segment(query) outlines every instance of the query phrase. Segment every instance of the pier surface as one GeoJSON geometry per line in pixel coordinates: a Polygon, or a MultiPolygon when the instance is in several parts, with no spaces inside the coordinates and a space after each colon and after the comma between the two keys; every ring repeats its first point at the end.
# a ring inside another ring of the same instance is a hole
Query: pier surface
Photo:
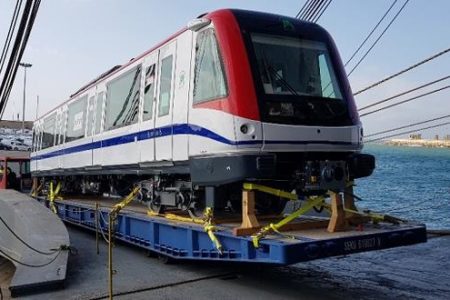
{"type": "MultiPolygon", "coordinates": [[[[342,257],[325,259],[284,267],[277,267],[236,264],[220,264],[212,262],[182,262],[167,265],[155,258],[149,257],[140,249],[118,244],[114,250],[114,269],[118,271],[114,278],[114,290],[118,299],[302,299],[450,299],[450,263],[448,259],[449,237],[431,238],[427,243],[404,247],[358,254],[342,257]]],[[[107,296],[107,249],[105,243],[100,243],[100,256],[95,253],[95,239],[93,233],[69,226],[69,232],[73,246],[78,247],[78,255],[70,257],[69,262],[68,276],[65,289],[26,296],[19,299],[95,299],[107,296]]]]}

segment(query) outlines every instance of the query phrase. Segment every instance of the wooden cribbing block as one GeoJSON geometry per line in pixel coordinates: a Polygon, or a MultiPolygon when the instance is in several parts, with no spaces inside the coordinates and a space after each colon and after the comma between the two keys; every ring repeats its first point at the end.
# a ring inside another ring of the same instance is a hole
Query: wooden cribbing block
{"type": "Polygon", "coordinates": [[[242,199],[242,222],[240,227],[233,229],[233,234],[238,236],[239,235],[247,235],[255,232],[261,227],[255,215],[255,195],[254,191],[243,190],[242,199]]]}
{"type": "Polygon", "coordinates": [[[342,231],[345,229],[346,225],[345,213],[344,209],[343,202],[341,195],[338,193],[334,193],[334,192],[330,194],[331,198],[331,217],[328,226],[328,232],[333,232],[342,231]]]}

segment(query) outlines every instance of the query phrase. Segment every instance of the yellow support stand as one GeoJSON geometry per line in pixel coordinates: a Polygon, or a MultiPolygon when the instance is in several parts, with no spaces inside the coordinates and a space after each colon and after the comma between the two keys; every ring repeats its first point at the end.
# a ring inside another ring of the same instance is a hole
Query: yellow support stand
{"type": "Polygon", "coordinates": [[[57,212],[56,207],[54,203],[55,200],[60,200],[64,199],[59,195],[59,193],[61,189],[61,182],[58,182],[56,187],[57,188],[53,189],[53,181],[50,181],[49,187],[49,191],[48,195],[49,203],[51,210],[56,214],[57,212]]]}

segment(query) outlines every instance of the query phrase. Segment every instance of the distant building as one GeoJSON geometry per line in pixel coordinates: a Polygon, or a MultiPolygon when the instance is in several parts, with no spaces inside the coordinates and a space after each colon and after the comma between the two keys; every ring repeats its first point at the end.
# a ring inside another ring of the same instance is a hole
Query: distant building
{"type": "MultiPolygon", "coordinates": [[[[15,130],[22,129],[22,121],[1,120],[0,120],[0,128],[3,129],[10,129],[15,130]]],[[[33,124],[33,122],[31,121],[25,121],[25,129],[32,130],[33,124]]]]}
{"type": "Polygon", "coordinates": [[[421,140],[422,138],[421,134],[412,134],[408,137],[410,137],[410,139],[415,140],[421,140]]]}

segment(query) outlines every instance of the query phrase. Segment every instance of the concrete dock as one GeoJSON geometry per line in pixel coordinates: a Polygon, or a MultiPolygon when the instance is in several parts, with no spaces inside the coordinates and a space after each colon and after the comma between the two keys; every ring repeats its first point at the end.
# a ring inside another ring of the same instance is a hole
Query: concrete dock
{"type": "MultiPolygon", "coordinates": [[[[286,299],[450,299],[450,261],[447,256],[450,245],[450,237],[431,238],[426,244],[423,244],[351,255],[350,256],[319,260],[285,267],[277,267],[236,264],[220,264],[212,262],[179,262],[175,264],[164,264],[156,258],[149,257],[140,249],[118,244],[114,250],[114,269],[118,271],[114,278],[115,299],[286,299]]],[[[107,250],[105,242],[100,243],[100,255],[96,255],[95,246],[95,238],[92,233],[70,226],[68,227],[72,245],[78,248],[78,255],[70,257],[66,285],[65,289],[26,296],[19,299],[103,299],[107,297],[107,250]]]]}
{"type": "Polygon", "coordinates": [[[70,245],[69,236],[66,227],[58,217],[48,209],[27,195],[11,190],[0,190],[0,255],[12,261],[15,266],[15,272],[9,284],[12,295],[18,294],[42,288],[56,287],[64,282],[66,275],[68,256],[66,248],[70,245]]]}

